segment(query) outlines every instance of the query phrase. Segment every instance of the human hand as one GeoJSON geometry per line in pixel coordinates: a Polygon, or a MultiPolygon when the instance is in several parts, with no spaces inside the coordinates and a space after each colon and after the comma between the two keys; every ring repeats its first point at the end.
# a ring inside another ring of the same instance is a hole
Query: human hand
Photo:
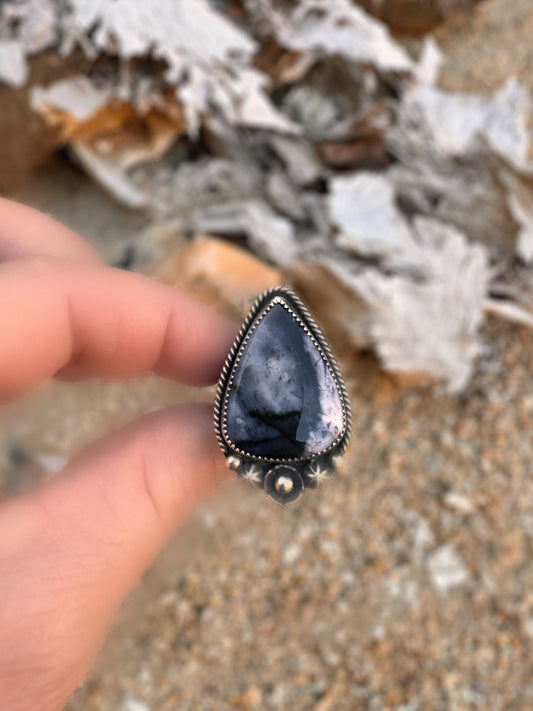
{"type": "MultiPolygon", "coordinates": [[[[196,403],[149,414],[84,451],[46,485],[17,498],[0,500],[0,711],[60,710],[88,672],[116,611],[177,525],[184,519],[198,500],[224,476],[225,465],[212,431],[212,407],[196,403]]],[[[151,371],[192,384],[203,385],[215,382],[235,335],[235,326],[184,294],[136,274],[123,272],[104,266],[90,245],[58,223],[28,208],[0,199],[0,402],[11,399],[53,375],[68,379],[92,377],[133,377],[151,371]]]]}

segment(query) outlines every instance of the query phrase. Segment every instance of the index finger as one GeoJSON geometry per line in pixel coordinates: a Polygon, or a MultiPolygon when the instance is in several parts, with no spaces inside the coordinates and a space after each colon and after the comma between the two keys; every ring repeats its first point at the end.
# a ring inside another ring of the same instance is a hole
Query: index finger
{"type": "Polygon", "coordinates": [[[5,306],[0,311],[0,396],[10,397],[58,372],[71,377],[134,377],[151,371],[195,385],[215,383],[236,332],[236,326],[186,294],[140,275],[100,265],[57,258],[39,257],[0,263],[0,303],[5,306]]]}

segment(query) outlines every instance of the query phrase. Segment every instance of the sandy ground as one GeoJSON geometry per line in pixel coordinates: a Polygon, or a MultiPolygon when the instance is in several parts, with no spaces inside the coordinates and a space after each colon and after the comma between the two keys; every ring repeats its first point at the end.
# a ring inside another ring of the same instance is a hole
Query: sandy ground
{"type": "MultiPolygon", "coordinates": [[[[533,429],[533,333],[492,322],[487,325],[487,347],[473,383],[461,397],[398,388],[365,356],[344,364],[353,399],[354,429],[352,444],[344,470],[317,492],[310,492],[298,507],[283,511],[240,482],[232,482],[210,500],[168,546],[122,610],[94,671],[68,707],[69,711],[193,711],[230,710],[353,711],[359,709],[408,711],[485,709],[515,711],[533,708],[533,476],[531,433],[533,429]]],[[[0,430],[0,484],[13,493],[35,483],[86,442],[140,412],[185,399],[211,397],[152,377],[129,383],[49,384],[3,413],[0,430]]],[[[450,88],[489,91],[513,73],[530,86],[532,8],[529,0],[491,0],[438,33],[438,41],[448,57],[441,82],[450,88]]],[[[19,198],[52,213],[90,238],[109,262],[117,261],[145,226],[143,218],[122,211],[79,174],[57,159],[43,168],[19,198]]]]}
{"type": "Polygon", "coordinates": [[[70,705],[70,710],[277,709],[350,711],[357,709],[525,709],[532,708],[533,569],[529,563],[533,532],[533,487],[530,433],[533,423],[532,334],[492,323],[488,330],[500,345],[485,357],[482,370],[462,398],[397,389],[377,371],[372,360],[356,359],[349,370],[354,412],[353,446],[345,471],[295,508],[281,511],[239,481],[231,484],[199,512],[194,521],[172,542],[125,607],[89,684],[70,705]]]}

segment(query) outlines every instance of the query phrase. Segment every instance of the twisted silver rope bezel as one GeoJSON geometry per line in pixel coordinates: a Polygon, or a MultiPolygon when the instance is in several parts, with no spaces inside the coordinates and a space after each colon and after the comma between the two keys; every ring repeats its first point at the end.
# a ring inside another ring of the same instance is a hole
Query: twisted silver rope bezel
{"type": "Polygon", "coordinates": [[[216,392],[214,408],[214,423],[217,440],[225,455],[232,454],[250,461],[278,464],[301,462],[309,463],[334,450],[339,456],[345,452],[351,433],[351,412],[348,394],[339,366],[318,324],[301,300],[289,287],[277,286],[267,290],[256,298],[241,327],[222,369],[216,392]],[[343,430],[332,444],[320,451],[304,457],[285,459],[262,457],[250,454],[236,447],[231,441],[226,429],[227,395],[237,366],[240,361],[247,342],[254,331],[275,304],[279,304],[286,308],[292,316],[309,336],[318,350],[325,365],[329,370],[340,393],[343,418],[343,430]]]}

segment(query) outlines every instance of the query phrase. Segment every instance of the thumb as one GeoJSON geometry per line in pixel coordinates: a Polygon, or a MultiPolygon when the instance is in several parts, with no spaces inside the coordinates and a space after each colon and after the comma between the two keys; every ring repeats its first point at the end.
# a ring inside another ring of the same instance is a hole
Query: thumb
{"type": "Polygon", "coordinates": [[[16,711],[37,707],[43,711],[60,709],[84,677],[101,644],[118,606],[146,569],[170,534],[208,490],[224,477],[225,466],[212,431],[212,407],[204,405],[188,405],[151,414],[97,443],[70,463],[62,473],[36,492],[0,504],[0,707],[16,711]]]}

